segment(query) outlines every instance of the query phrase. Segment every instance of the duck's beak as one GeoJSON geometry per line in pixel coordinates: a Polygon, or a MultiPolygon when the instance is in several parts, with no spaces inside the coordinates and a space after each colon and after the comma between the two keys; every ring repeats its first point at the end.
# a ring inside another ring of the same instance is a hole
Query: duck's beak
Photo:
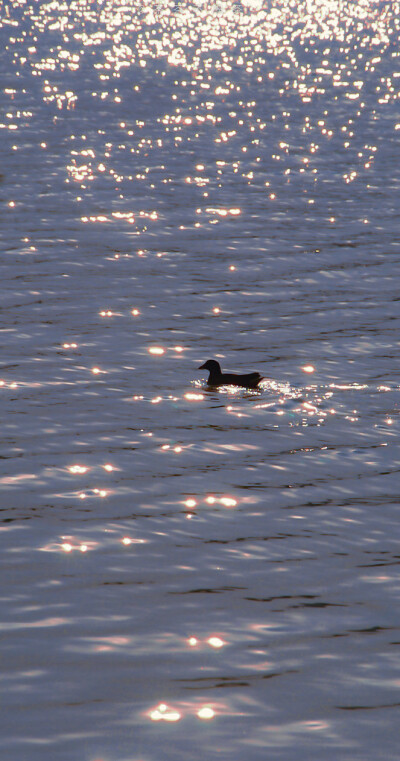
{"type": "Polygon", "coordinates": [[[202,365],[197,369],[207,369],[205,363],[202,365]]]}

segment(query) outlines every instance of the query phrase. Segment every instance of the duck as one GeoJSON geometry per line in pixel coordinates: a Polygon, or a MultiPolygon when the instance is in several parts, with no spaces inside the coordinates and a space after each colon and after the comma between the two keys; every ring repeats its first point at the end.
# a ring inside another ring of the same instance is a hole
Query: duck
{"type": "Polygon", "coordinates": [[[208,385],[217,387],[223,385],[234,385],[249,388],[257,388],[259,383],[263,378],[258,371],[245,374],[227,373],[222,372],[219,362],[213,359],[209,359],[197,369],[204,369],[209,371],[208,385]]]}

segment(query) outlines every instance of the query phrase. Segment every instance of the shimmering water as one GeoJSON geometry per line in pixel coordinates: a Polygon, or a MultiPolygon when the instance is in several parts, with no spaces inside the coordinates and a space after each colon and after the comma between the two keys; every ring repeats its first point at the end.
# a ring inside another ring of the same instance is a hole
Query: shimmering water
{"type": "Polygon", "coordinates": [[[10,0],[0,10],[1,304],[2,349],[1,538],[2,759],[17,761],[184,761],[191,759],[398,761],[399,692],[399,336],[400,180],[400,4],[396,2],[178,2],[30,2],[10,0]],[[259,370],[266,378],[258,392],[234,388],[208,389],[198,366],[212,356],[230,371],[259,370]]]}

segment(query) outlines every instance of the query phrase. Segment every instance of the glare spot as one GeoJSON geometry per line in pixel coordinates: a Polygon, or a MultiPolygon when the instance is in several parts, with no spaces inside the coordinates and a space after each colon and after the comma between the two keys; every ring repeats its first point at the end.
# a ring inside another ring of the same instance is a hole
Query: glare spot
{"type": "Polygon", "coordinates": [[[165,351],[162,347],[154,346],[155,347],[150,347],[148,350],[149,353],[153,355],[162,355],[166,352],[165,351]]]}
{"type": "Polygon", "coordinates": [[[198,644],[198,641],[196,637],[190,637],[187,641],[189,646],[194,647],[198,644]]]}
{"type": "Polygon", "coordinates": [[[127,546],[131,544],[132,544],[132,540],[128,537],[125,537],[122,539],[122,543],[127,546]]]}
{"type": "Polygon", "coordinates": [[[191,508],[195,507],[197,503],[195,502],[197,501],[191,498],[189,499],[187,499],[184,504],[185,504],[186,507],[191,508]]]}
{"type": "Polygon", "coordinates": [[[218,637],[214,636],[211,636],[207,641],[210,646],[216,649],[218,649],[222,647],[227,643],[218,637]]]}
{"type": "Polygon", "coordinates": [[[315,370],[314,366],[310,365],[306,365],[301,368],[305,373],[309,373],[309,374],[314,372],[315,370]]]}
{"type": "Polygon", "coordinates": [[[72,473],[77,473],[81,474],[86,473],[89,469],[88,467],[79,465],[75,465],[71,466],[67,469],[72,473]]]}
{"type": "Polygon", "coordinates": [[[106,471],[111,472],[115,469],[114,468],[111,464],[107,464],[103,465],[103,467],[106,471]]]}
{"type": "Polygon", "coordinates": [[[227,507],[233,507],[237,505],[237,500],[234,499],[230,497],[222,497],[221,500],[220,500],[223,505],[227,507]]]}
{"type": "Polygon", "coordinates": [[[197,713],[197,715],[200,719],[204,719],[205,720],[214,718],[215,714],[214,710],[210,707],[204,706],[204,707],[200,709],[197,713]]]}
{"type": "Polygon", "coordinates": [[[72,545],[68,543],[65,543],[61,545],[62,549],[66,552],[71,552],[72,550],[72,545]]]}
{"type": "Polygon", "coordinates": [[[181,718],[181,714],[179,712],[169,708],[166,704],[160,704],[158,707],[150,712],[150,718],[154,721],[164,720],[165,721],[173,722],[177,721],[181,718]]]}
{"type": "Polygon", "coordinates": [[[139,310],[135,308],[135,310],[134,308],[131,312],[131,313],[133,316],[137,316],[141,313],[140,312],[139,310]]]}
{"type": "Polygon", "coordinates": [[[94,367],[93,369],[92,367],[92,373],[95,374],[95,375],[100,373],[101,371],[98,367],[94,367]]]}

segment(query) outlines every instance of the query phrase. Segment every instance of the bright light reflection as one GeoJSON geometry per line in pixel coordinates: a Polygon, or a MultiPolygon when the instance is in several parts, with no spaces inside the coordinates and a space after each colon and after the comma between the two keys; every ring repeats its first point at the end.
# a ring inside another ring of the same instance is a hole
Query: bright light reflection
{"type": "Polygon", "coordinates": [[[124,538],[120,541],[126,546],[130,546],[132,544],[143,544],[147,541],[143,539],[132,539],[129,537],[122,537],[124,538]]]}
{"type": "Polygon", "coordinates": [[[165,351],[162,347],[158,347],[157,346],[153,347],[150,347],[148,350],[149,353],[153,355],[161,355],[165,353],[165,351]]]}
{"type": "Polygon", "coordinates": [[[205,719],[205,720],[214,718],[215,714],[214,710],[211,707],[205,706],[202,708],[198,710],[197,715],[200,719],[205,719]]]}
{"type": "Polygon", "coordinates": [[[169,708],[166,704],[160,704],[157,708],[152,710],[149,715],[152,721],[157,721],[162,720],[170,722],[174,722],[179,720],[181,718],[181,714],[177,711],[169,708]]]}
{"type": "Polygon", "coordinates": [[[196,500],[192,499],[187,499],[185,502],[185,506],[191,508],[195,507],[197,503],[196,504],[196,500]]]}
{"type": "Polygon", "coordinates": [[[210,646],[216,649],[218,649],[222,647],[227,644],[227,643],[218,637],[216,636],[211,636],[207,641],[210,646]]]}
{"type": "Polygon", "coordinates": [[[306,365],[301,368],[304,372],[309,373],[313,373],[315,370],[314,366],[310,365],[306,365]]]}
{"type": "Polygon", "coordinates": [[[237,500],[234,499],[230,497],[222,497],[220,500],[220,501],[224,506],[229,507],[233,507],[237,505],[237,500]]]}
{"type": "Polygon", "coordinates": [[[67,469],[72,473],[77,473],[81,474],[86,473],[89,469],[88,467],[84,466],[76,465],[72,465],[74,466],[71,466],[67,469]]]}

